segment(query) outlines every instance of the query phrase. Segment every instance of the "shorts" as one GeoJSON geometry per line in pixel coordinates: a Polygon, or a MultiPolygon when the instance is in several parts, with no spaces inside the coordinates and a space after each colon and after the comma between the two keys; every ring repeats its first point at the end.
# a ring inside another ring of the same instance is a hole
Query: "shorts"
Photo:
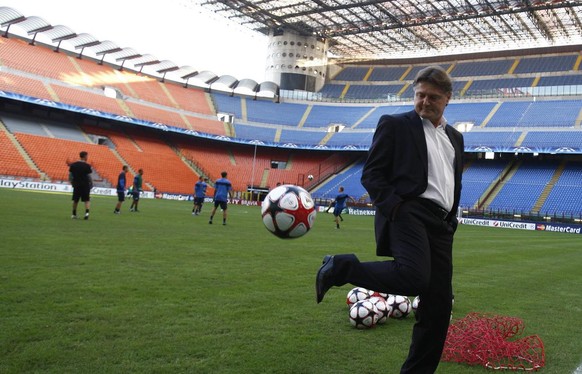
{"type": "Polygon", "coordinates": [[[80,200],[84,202],[86,202],[90,201],[90,195],[91,187],[89,186],[76,186],[78,187],[73,187],[73,194],[72,199],[74,202],[78,202],[80,200]]]}
{"type": "Polygon", "coordinates": [[[194,204],[198,205],[202,205],[204,202],[204,197],[195,197],[194,200],[194,204]]]}
{"type": "Polygon", "coordinates": [[[214,207],[220,207],[223,211],[226,210],[227,210],[227,202],[225,201],[214,201],[214,207]]]}
{"type": "Polygon", "coordinates": [[[134,201],[139,201],[140,197],[140,192],[138,191],[134,191],[133,190],[132,195],[134,201]]]}
{"type": "Polygon", "coordinates": [[[123,202],[125,199],[125,192],[123,191],[117,191],[118,200],[119,202],[123,202]]]}
{"type": "Polygon", "coordinates": [[[342,212],[344,209],[343,207],[338,209],[334,208],[333,215],[336,217],[340,216],[342,212]]]}

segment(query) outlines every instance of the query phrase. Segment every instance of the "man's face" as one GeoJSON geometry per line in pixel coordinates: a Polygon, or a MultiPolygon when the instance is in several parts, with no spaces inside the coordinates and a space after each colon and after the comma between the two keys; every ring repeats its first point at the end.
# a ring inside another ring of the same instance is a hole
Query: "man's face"
{"type": "Polygon", "coordinates": [[[415,111],[422,117],[431,121],[435,125],[439,124],[445,108],[450,100],[451,94],[445,92],[436,86],[428,82],[419,82],[414,89],[415,90],[414,103],[415,111]]]}

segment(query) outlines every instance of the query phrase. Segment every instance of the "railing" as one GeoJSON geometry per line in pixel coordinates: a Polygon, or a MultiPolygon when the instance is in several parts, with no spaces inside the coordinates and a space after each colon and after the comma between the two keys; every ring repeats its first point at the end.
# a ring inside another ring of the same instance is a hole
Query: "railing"
{"type": "MultiPolygon", "coordinates": [[[[561,85],[559,86],[523,87],[497,88],[482,90],[470,90],[461,96],[458,92],[454,92],[452,99],[497,99],[518,98],[582,96],[582,85],[561,85]]],[[[386,94],[381,97],[373,98],[356,99],[350,98],[339,98],[335,96],[329,96],[324,93],[318,92],[315,93],[303,91],[298,91],[280,90],[280,97],[284,99],[306,101],[340,103],[383,103],[412,102],[413,96],[403,96],[391,94],[386,94]]]]}

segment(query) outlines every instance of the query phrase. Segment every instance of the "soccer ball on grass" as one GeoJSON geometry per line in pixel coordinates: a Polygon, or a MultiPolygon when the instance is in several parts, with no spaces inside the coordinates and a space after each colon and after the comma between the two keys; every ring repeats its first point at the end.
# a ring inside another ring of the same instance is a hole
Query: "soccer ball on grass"
{"type": "Polygon", "coordinates": [[[390,307],[392,309],[390,313],[390,318],[400,319],[404,319],[409,315],[412,310],[410,299],[407,296],[395,295],[392,294],[388,296],[387,303],[390,307]]]}
{"type": "Polygon", "coordinates": [[[352,305],[349,311],[349,317],[351,325],[359,329],[366,329],[374,327],[378,322],[378,311],[375,305],[369,300],[360,300],[352,305]]]}
{"type": "Polygon", "coordinates": [[[368,299],[372,296],[372,292],[369,290],[365,288],[360,287],[356,287],[351,289],[348,293],[346,297],[346,302],[349,307],[359,301],[368,299]]]}
{"type": "Polygon", "coordinates": [[[391,307],[389,306],[384,298],[379,296],[374,296],[367,300],[370,301],[375,306],[378,314],[378,319],[377,324],[382,324],[386,323],[388,319],[391,312],[391,307]]]}
{"type": "Polygon", "coordinates": [[[316,214],[314,201],[308,191],[298,186],[292,185],[283,185],[275,188],[269,192],[262,202],[261,210],[262,220],[267,230],[280,238],[297,238],[306,234],[313,226],[316,214]]]}

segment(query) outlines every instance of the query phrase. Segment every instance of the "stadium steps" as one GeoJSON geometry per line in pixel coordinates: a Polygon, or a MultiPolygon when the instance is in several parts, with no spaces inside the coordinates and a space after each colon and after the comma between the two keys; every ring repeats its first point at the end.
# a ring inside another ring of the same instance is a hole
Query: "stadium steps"
{"type": "Polygon", "coordinates": [[[579,129],[580,128],[582,127],[582,108],[581,108],[574,125],[574,127],[579,129]]]}
{"type": "Polygon", "coordinates": [[[13,145],[29,167],[33,170],[39,175],[41,180],[50,180],[47,174],[41,171],[37,166],[32,159],[13,134],[9,131],[0,119],[0,131],[2,131],[13,145]]]}
{"type": "Polygon", "coordinates": [[[323,193],[325,194],[332,193],[337,190],[338,187],[346,180],[350,178],[354,173],[349,171],[355,166],[362,162],[359,159],[352,162],[340,171],[341,172],[331,174],[323,180],[310,190],[311,193],[315,193],[321,188],[325,187],[328,190],[323,193]],[[338,175],[347,175],[337,183],[332,186],[328,186],[328,182],[329,182],[338,175]]]}
{"type": "Polygon", "coordinates": [[[217,113],[216,111],[216,107],[212,98],[212,95],[209,93],[204,93],[205,98],[208,106],[211,110],[211,114],[216,115],[217,113]]]}
{"type": "Polygon", "coordinates": [[[525,139],[528,133],[527,131],[522,131],[520,135],[516,141],[517,142],[513,145],[516,147],[520,147],[525,139]]]}
{"type": "Polygon", "coordinates": [[[45,85],[46,89],[53,100],[57,102],[61,102],[61,100],[58,95],[48,82],[44,82],[43,80],[43,84],[45,85]]]}
{"type": "Polygon", "coordinates": [[[480,125],[479,127],[484,128],[502,105],[502,102],[498,102],[493,108],[484,120],[480,125]]]}
{"type": "Polygon", "coordinates": [[[402,88],[397,94],[399,97],[403,95],[406,90],[407,90],[410,85],[410,83],[406,83],[402,88]]]}
{"type": "Polygon", "coordinates": [[[179,113],[180,116],[186,125],[188,129],[193,130],[195,129],[193,127],[187,116],[182,113],[179,113]]]}
{"type": "Polygon", "coordinates": [[[519,64],[521,60],[520,58],[516,58],[513,63],[512,65],[507,73],[508,74],[514,74],[515,69],[516,69],[519,64]]]}
{"type": "Polygon", "coordinates": [[[344,99],[350,87],[350,83],[347,83],[342,90],[342,92],[341,92],[339,97],[340,99],[344,99]]]}
{"type": "Polygon", "coordinates": [[[246,98],[242,97],[241,97],[240,101],[242,121],[247,122],[248,120],[248,111],[246,98]]]}
{"type": "Polygon", "coordinates": [[[556,184],[560,177],[564,171],[567,162],[564,159],[556,169],[552,177],[549,182],[544,188],[538,199],[534,205],[532,209],[534,211],[539,212],[546,201],[551,191],[556,184]]]}
{"type": "Polygon", "coordinates": [[[268,184],[270,170],[269,168],[265,168],[263,172],[262,179],[261,177],[260,187],[266,187],[268,184]]]}
{"type": "Polygon", "coordinates": [[[377,107],[373,107],[358,120],[351,126],[351,129],[353,129],[357,128],[357,126],[369,117],[379,108],[377,107]]]}
{"type": "Polygon", "coordinates": [[[280,140],[282,132],[282,128],[280,127],[278,128],[277,128],[274,139],[274,141],[278,143],[279,141],[280,143],[280,140]]]}
{"type": "Polygon", "coordinates": [[[467,91],[470,87],[473,82],[473,80],[468,80],[465,85],[462,89],[460,93],[461,98],[463,96],[464,96],[467,91]]]}
{"type": "Polygon", "coordinates": [[[308,105],[297,127],[300,128],[302,128],[307,120],[311,111],[313,107],[313,105],[308,105]]]}
{"type": "Polygon", "coordinates": [[[363,79],[361,80],[365,81],[369,81],[368,80],[372,73],[374,69],[374,67],[370,67],[367,72],[363,79]]]}
{"type": "Polygon", "coordinates": [[[158,81],[155,82],[160,86],[161,89],[165,94],[172,105],[176,108],[180,108],[180,106],[171,93],[166,87],[167,86],[163,83],[158,81]]]}
{"type": "Polygon", "coordinates": [[[227,121],[223,121],[224,131],[225,129],[225,135],[231,137],[236,137],[236,133],[234,127],[231,123],[227,121]]]}
{"type": "Polygon", "coordinates": [[[186,157],[180,150],[172,146],[171,147],[185,164],[196,174],[200,176],[203,176],[208,177],[204,171],[194,162],[186,157]]]}
{"type": "Polygon", "coordinates": [[[320,145],[325,145],[331,138],[335,133],[336,132],[328,132],[322,139],[319,144],[320,145]]]}
{"type": "Polygon", "coordinates": [[[122,164],[127,166],[129,171],[134,175],[138,174],[137,173],[137,172],[119,153],[116,148],[109,148],[110,150],[113,154],[122,164]]]}
{"type": "Polygon", "coordinates": [[[495,198],[499,193],[507,181],[509,181],[518,170],[522,163],[522,161],[517,161],[508,164],[502,172],[500,177],[493,182],[485,191],[481,197],[479,198],[475,208],[482,209],[487,209],[490,204],[495,198]]]}
{"type": "Polygon", "coordinates": [[[135,117],[135,116],[132,111],[129,107],[125,102],[124,100],[120,99],[115,99],[126,114],[127,115],[131,117],[135,117]]]}

